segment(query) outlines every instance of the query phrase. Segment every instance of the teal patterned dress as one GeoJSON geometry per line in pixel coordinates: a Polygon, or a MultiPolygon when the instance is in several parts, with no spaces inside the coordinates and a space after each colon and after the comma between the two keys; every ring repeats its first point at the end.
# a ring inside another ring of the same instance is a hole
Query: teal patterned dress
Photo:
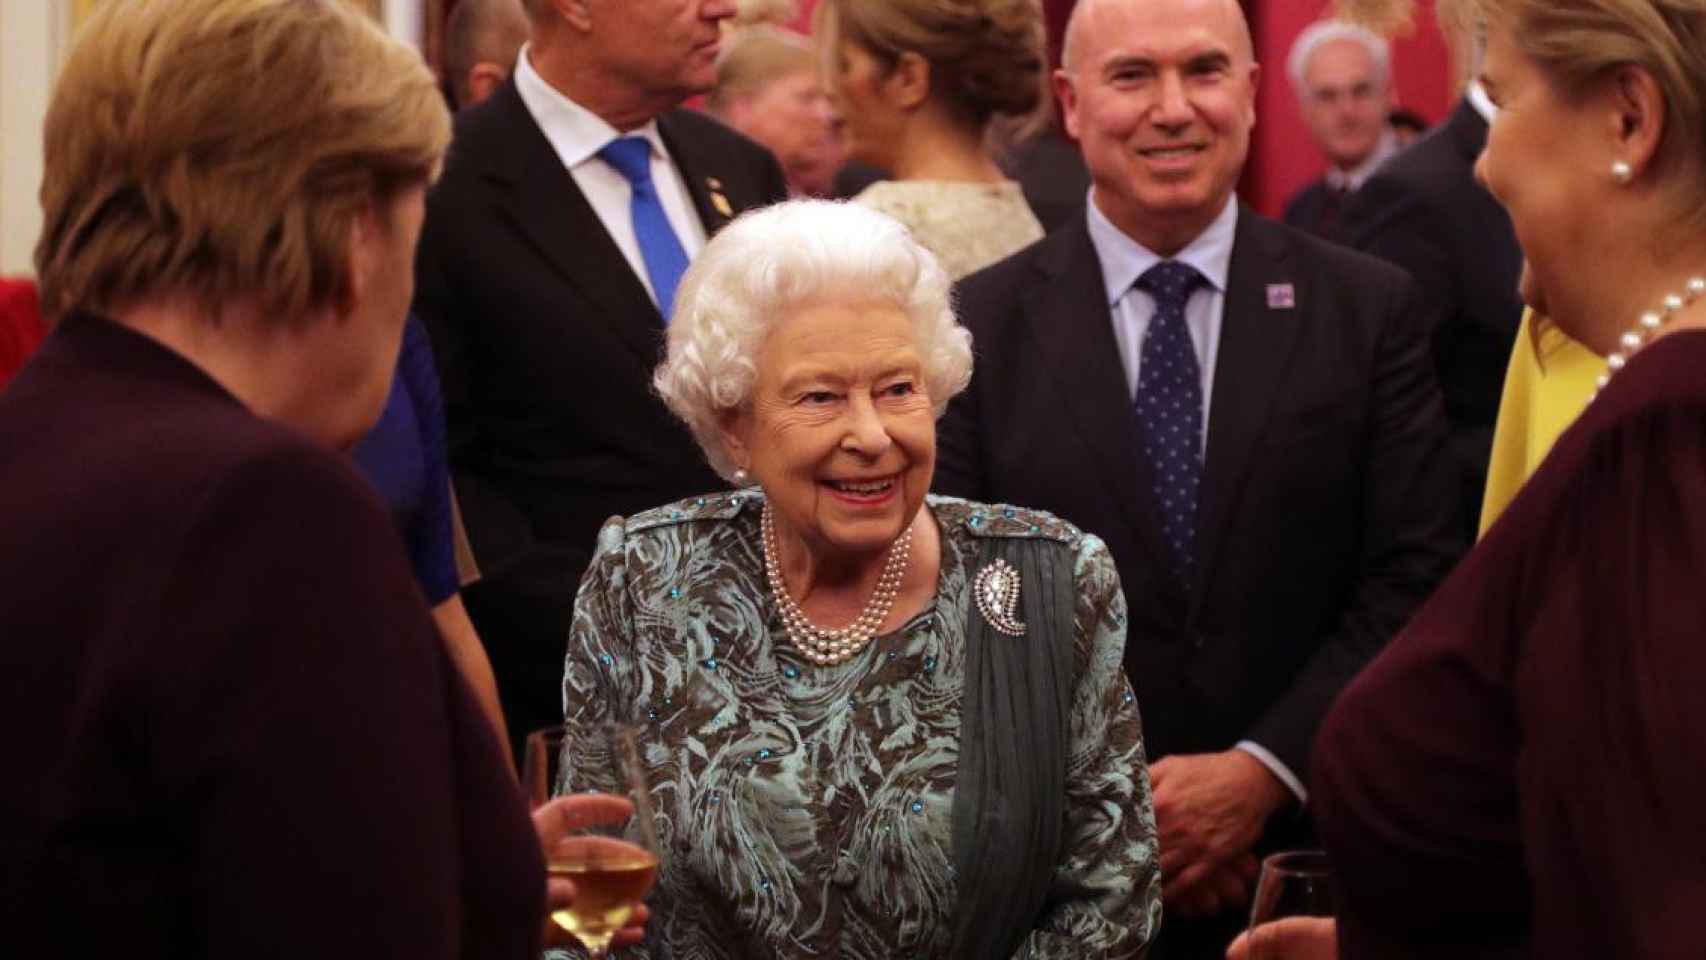
{"type": "Polygon", "coordinates": [[[1114,564],[1102,542],[1045,513],[931,496],[927,504],[942,532],[938,591],[933,605],[839,666],[813,666],[791,647],[765,580],[760,535],[761,493],[746,491],[694,499],[607,523],[577,600],[563,683],[567,723],[629,720],[643,725],[662,857],[646,944],[620,956],[675,960],[940,957],[948,951],[957,889],[950,829],[960,737],[964,636],[980,537],[1049,537],[1073,549],[1076,600],[1064,858],[1047,868],[1073,896],[1052,905],[1016,955],[1035,958],[1142,957],[1159,924],[1161,888],[1156,836],[1137,707],[1121,667],[1126,617],[1114,564]]]}

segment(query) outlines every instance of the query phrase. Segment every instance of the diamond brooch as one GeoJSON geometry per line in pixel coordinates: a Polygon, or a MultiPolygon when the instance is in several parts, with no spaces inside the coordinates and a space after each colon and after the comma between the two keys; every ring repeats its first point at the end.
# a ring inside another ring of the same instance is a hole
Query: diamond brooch
{"type": "Polygon", "coordinates": [[[1003,634],[1016,637],[1025,635],[1026,626],[1016,618],[1020,591],[1020,576],[1018,570],[1005,560],[997,559],[982,568],[975,576],[973,587],[974,598],[979,610],[993,629],[1003,634]]]}

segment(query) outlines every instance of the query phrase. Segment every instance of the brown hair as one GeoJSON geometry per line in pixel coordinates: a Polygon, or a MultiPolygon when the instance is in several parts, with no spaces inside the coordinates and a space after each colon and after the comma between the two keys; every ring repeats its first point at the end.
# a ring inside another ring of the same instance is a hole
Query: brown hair
{"type": "Polygon", "coordinates": [[[932,94],[968,121],[982,128],[997,115],[1044,122],[1051,102],[1047,94],[1046,31],[1039,0],[822,0],[814,13],[815,31],[833,56],[835,44],[844,39],[857,44],[891,67],[904,52],[914,52],[930,64],[932,94]]]}
{"type": "Polygon", "coordinates": [[[1637,66],[1647,71],[1662,90],[1666,105],[1665,127],[1655,162],[1674,184],[1678,225],[1692,230],[1706,227],[1706,174],[1701,167],[1706,155],[1706,0],[1475,0],[1482,19],[1508,26],[1516,46],[1566,93],[1579,94],[1620,67],[1637,66]]]}
{"type": "Polygon", "coordinates": [[[76,306],[108,312],[149,296],[186,295],[212,308],[239,297],[255,297],[268,316],[290,323],[343,297],[349,284],[346,250],[354,218],[435,174],[449,139],[448,114],[430,73],[414,50],[395,41],[351,6],[334,0],[132,0],[101,6],[83,28],[62,68],[45,124],[44,226],[35,254],[44,312],[53,318],[76,306]]]}

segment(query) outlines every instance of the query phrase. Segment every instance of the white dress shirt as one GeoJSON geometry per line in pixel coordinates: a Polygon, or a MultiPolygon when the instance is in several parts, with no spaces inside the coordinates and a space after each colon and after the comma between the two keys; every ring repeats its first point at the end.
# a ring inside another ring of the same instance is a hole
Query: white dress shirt
{"type": "Polygon", "coordinates": [[[651,144],[651,174],[664,211],[690,262],[705,246],[706,233],[687,188],[659,134],[655,120],[625,134],[549,85],[532,67],[526,45],[519,53],[515,72],[517,91],[526,107],[653,300],[657,302],[633,223],[631,213],[632,185],[617,169],[599,157],[597,152],[621,136],[641,136],[651,144]]]}
{"type": "MultiPolygon", "coordinates": [[[[1108,220],[1097,207],[1093,188],[1086,209],[1091,242],[1101,265],[1114,332],[1128,384],[1128,396],[1134,403],[1140,370],[1142,341],[1156,308],[1153,296],[1135,286],[1138,279],[1151,267],[1165,259],[1135,241],[1108,220]]],[[[1223,321],[1229,271],[1239,212],[1235,195],[1211,224],[1171,259],[1193,266],[1207,280],[1193,291],[1186,305],[1185,319],[1200,370],[1204,406],[1199,451],[1206,449],[1214,376],[1223,321]]],[[[1307,803],[1307,791],[1300,779],[1270,751],[1253,741],[1244,740],[1235,745],[1261,763],[1295,795],[1300,803],[1307,803]]]]}

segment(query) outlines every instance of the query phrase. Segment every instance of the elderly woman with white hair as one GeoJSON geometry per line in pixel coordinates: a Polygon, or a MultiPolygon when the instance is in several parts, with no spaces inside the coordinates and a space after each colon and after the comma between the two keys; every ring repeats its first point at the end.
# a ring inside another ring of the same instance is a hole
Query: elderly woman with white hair
{"type": "Polygon", "coordinates": [[[1126,617],[1115,568],[1102,541],[1039,511],[930,496],[937,416],[970,378],[970,335],[954,321],[942,267],[892,219],[856,205],[800,200],[746,215],[713,238],[682,282],[656,386],[736,492],[711,493],[606,524],[576,604],[563,692],[570,726],[618,720],[643,724],[663,859],[645,955],[709,957],[1127,957],[1141,954],[1158,926],[1160,894],[1156,841],[1137,708],[1121,666],[1126,617]]]}

